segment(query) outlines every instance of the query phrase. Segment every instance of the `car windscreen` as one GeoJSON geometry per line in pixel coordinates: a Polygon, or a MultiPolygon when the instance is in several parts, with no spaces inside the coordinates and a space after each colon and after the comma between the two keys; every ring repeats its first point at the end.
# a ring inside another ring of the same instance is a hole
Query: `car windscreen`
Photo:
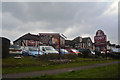
{"type": "Polygon", "coordinates": [[[50,47],[45,47],[46,50],[53,50],[51,51],[56,50],[54,48],[50,47]]]}
{"type": "Polygon", "coordinates": [[[36,47],[30,47],[29,50],[32,51],[38,51],[38,48],[36,47]]]}
{"type": "Polygon", "coordinates": [[[69,49],[66,50],[69,52],[71,52],[71,50],[69,49]]]}
{"type": "Polygon", "coordinates": [[[74,52],[80,52],[78,50],[74,49],[71,50],[74,52]]]}
{"type": "Polygon", "coordinates": [[[20,46],[12,45],[11,44],[10,48],[19,49],[20,49],[20,46]]]}

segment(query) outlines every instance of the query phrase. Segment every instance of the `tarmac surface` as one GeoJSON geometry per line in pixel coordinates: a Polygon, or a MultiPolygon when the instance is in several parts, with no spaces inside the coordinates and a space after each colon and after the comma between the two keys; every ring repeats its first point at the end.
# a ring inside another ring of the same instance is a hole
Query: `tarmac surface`
{"type": "Polygon", "coordinates": [[[66,72],[74,71],[88,69],[98,67],[106,66],[107,65],[116,64],[120,63],[120,61],[114,61],[116,62],[105,63],[99,64],[89,65],[76,67],[70,68],[66,68],[51,70],[38,71],[30,72],[26,72],[18,73],[10,74],[6,74],[2,75],[2,78],[23,78],[32,77],[39,76],[47,74],[47,75],[58,74],[66,72]]]}

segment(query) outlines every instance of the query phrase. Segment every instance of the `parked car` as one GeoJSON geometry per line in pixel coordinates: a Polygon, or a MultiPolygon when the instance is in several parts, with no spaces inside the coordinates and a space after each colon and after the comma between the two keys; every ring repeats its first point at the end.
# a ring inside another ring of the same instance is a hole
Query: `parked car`
{"type": "Polygon", "coordinates": [[[43,55],[42,52],[37,48],[39,47],[29,47],[28,54],[32,56],[38,56],[43,55]]]}
{"type": "Polygon", "coordinates": [[[67,49],[67,51],[71,54],[76,54],[74,55],[83,54],[78,51],[79,50],[73,49],[67,49]]]}
{"type": "Polygon", "coordinates": [[[78,49],[77,50],[82,53],[83,51],[84,50],[86,49],[78,49]]]}
{"type": "Polygon", "coordinates": [[[57,53],[57,54],[60,53],[51,46],[41,46],[39,47],[41,52],[44,54],[57,53]]]}
{"type": "Polygon", "coordinates": [[[101,51],[102,54],[110,53],[110,51],[105,52],[107,51],[101,51]]]}
{"type": "Polygon", "coordinates": [[[27,47],[22,48],[23,52],[23,56],[36,56],[34,57],[42,55],[42,53],[38,48],[38,47],[31,46],[27,46],[27,47]]]}
{"type": "MultiPolygon", "coordinates": [[[[65,49],[60,49],[60,54],[69,54],[69,52],[65,49]]],[[[58,51],[59,53],[59,49],[55,49],[58,51]]]]}
{"type": "Polygon", "coordinates": [[[86,50],[90,53],[91,53],[90,49],[78,49],[79,52],[84,53],[82,52],[86,50]]]}
{"type": "Polygon", "coordinates": [[[101,54],[105,54],[105,51],[101,51],[101,54]]]}
{"type": "Polygon", "coordinates": [[[20,46],[15,45],[11,45],[9,49],[9,54],[21,55],[22,53],[22,48],[21,50],[20,46]]]}
{"type": "Polygon", "coordinates": [[[25,56],[29,56],[28,51],[28,47],[25,47],[21,46],[22,51],[22,55],[25,56]]]}
{"type": "Polygon", "coordinates": [[[110,53],[110,51],[107,51],[107,53],[110,53]]]}

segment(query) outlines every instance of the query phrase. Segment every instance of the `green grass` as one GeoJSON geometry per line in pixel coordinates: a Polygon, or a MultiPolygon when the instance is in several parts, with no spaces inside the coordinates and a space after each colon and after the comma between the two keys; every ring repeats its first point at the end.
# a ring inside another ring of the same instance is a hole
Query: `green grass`
{"type": "Polygon", "coordinates": [[[8,57],[10,58],[3,59],[2,62],[3,67],[10,67],[23,66],[28,66],[35,65],[33,66],[37,65],[40,65],[45,64],[44,61],[37,61],[35,58],[31,57],[24,57],[20,59],[16,59],[12,57],[8,57]]]}
{"type": "Polygon", "coordinates": [[[30,57],[26,57],[19,59],[15,59],[11,57],[10,58],[4,59],[3,58],[3,63],[1,64],[5,67],[2,68],[2,73],[4,74],[13,73],[26,72],[39,71],[44,70],[57,69],[64,68],[75,67],[83,65],[90,65],[94,64],[105,63],[114,61],[118,61],[116,60],[110,60],[98,59],[96,60],[92,58],[79,58],[72,60],[72,63],[58,64],[51,65],[49,61],[39,61],[35,59],[37,58],[30,57]]]}
{"type": "Polygon", "coordinates": [[[120,75],[119,73],[118,75],[118,64],[112,64],[114,65],[110,65],[102,67],[98,67],[90,69],[85,70],[73,71],[60,74],[56,75],[45,75],[37,77],[31,77],[34,78],[38,78],[36,79],[43,78],[118,78],[120,75]]]}

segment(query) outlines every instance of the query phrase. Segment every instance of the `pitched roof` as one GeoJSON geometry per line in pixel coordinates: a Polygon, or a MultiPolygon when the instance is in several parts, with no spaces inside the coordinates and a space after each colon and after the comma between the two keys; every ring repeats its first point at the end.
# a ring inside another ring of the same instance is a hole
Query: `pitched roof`
{"type": "Polygon", "coordinates": [[[17,39],[18,40],[12,41],[15,42],[19,40],[33,40],[38,41],[39,40],[39,36],[38,35],[34,35],[29,33],[27,34],[26,34],[17,39]]]}
{"type": "Polygon", "coordinates": [[[65,40],[66,43],[72,43],[72,40],[65,40]]]}

